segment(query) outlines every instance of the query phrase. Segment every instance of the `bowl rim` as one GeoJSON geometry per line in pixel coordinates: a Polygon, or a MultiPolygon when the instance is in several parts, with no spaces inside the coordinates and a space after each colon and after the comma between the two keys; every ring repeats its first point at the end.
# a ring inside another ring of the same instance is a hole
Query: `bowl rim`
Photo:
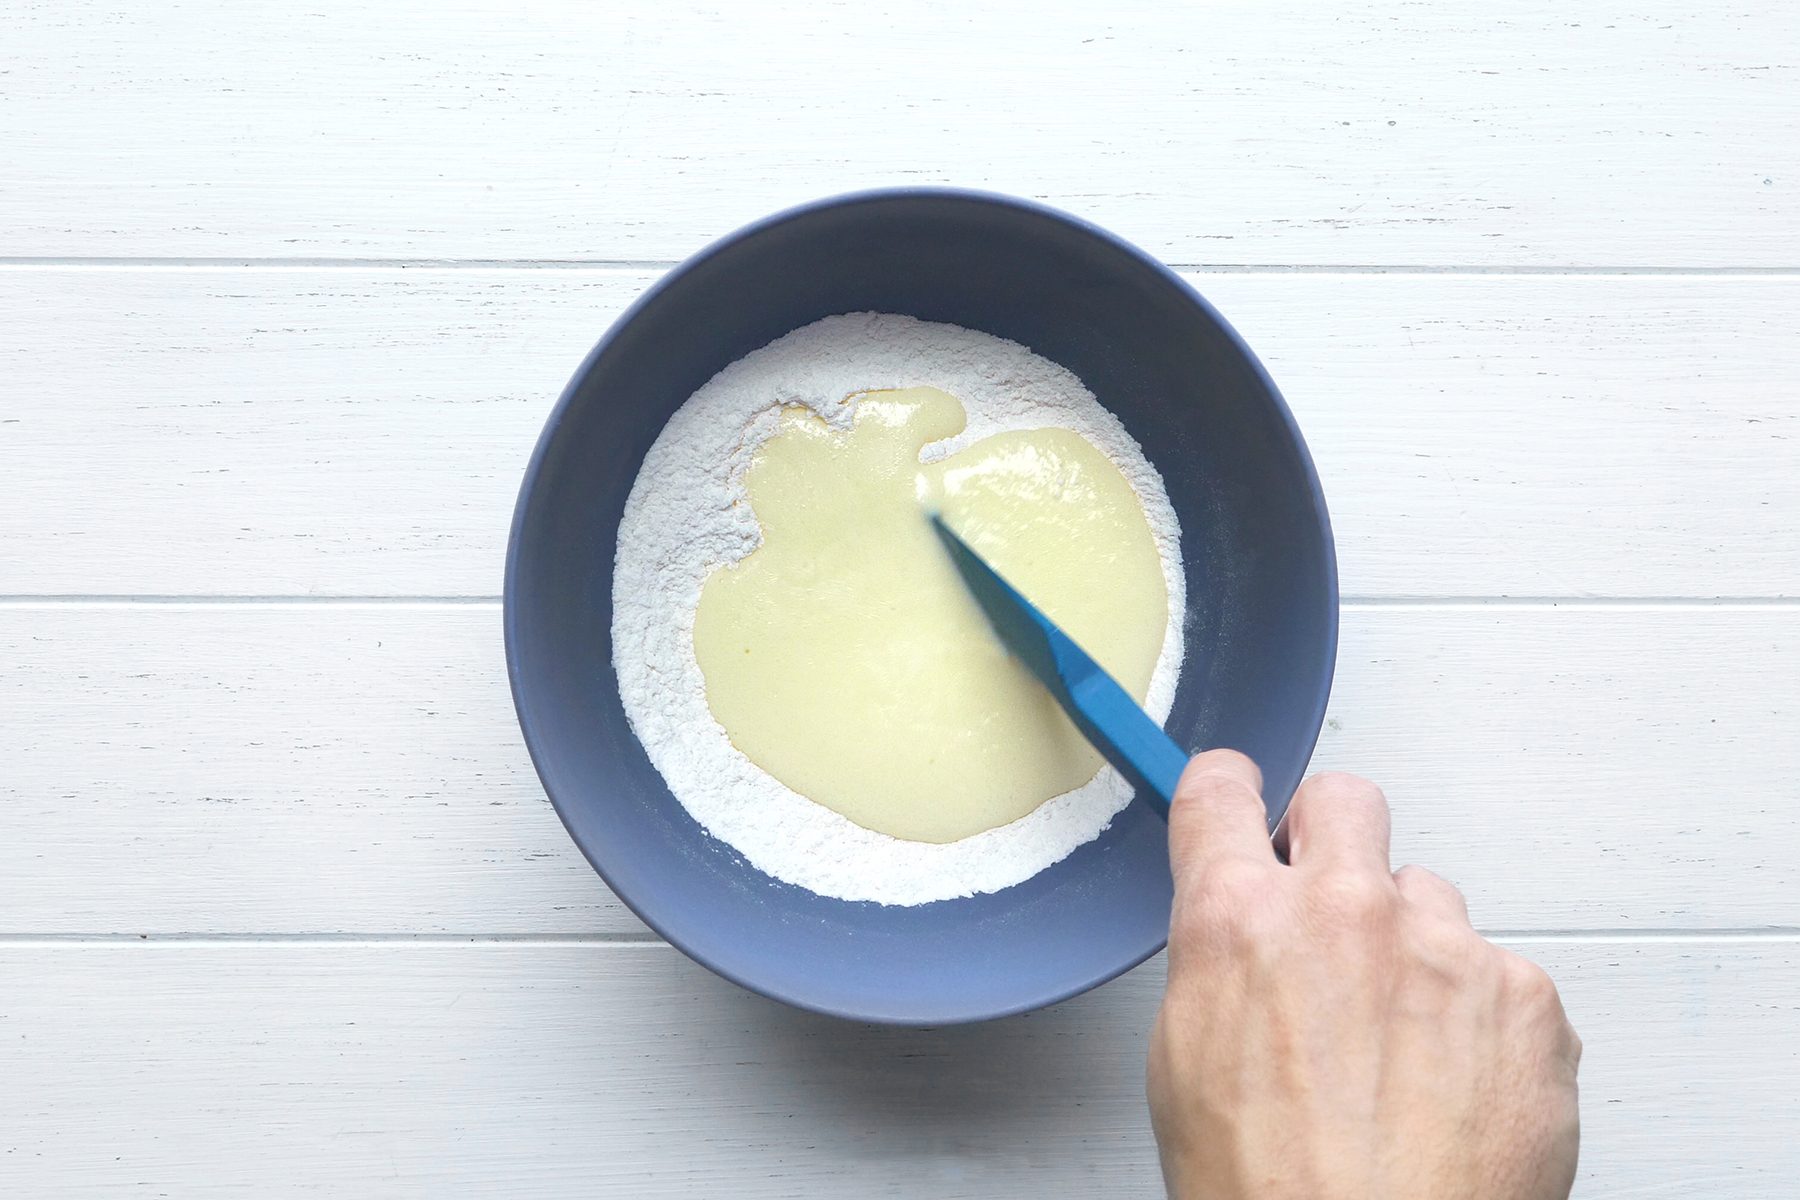
{"type": "Polygon", "coordinates": [[[871,1024],[910,1027],[947,1027],[1015,1016],[1069,1000],[1136,969],[1167,947],[1166,935],[1140,955],[1074,983],[1064,983],[1004,1007],[912,1017],[891,1013],[856,1011],[813,1000],[730,970],[682,942],[620,889],[575,828],[547,776],[534,720],[528,715],[521,680],[519,610],[515,603],[522,531],[542,467],[582,384],[622,331],[646,308],[693,268],[766,231],[825,210],[898,200],[948,200],[1010,209],[1073,227],[1147,267],[1213,321],[1260,383],[1300,461],[1309,502],[1321,534],[1319,569],[1330,599],[1324,627],[1327,673],[1309,718],[1312,733],[1305,750],[1309,762],[1320,737],[1335,680],[1341,617],[1341,598],[1334,533],[1315,463],[1291,409],[1261,360],[1224,316],[1178,272],[1127,239],[1086,219],[1042,202],[1004,193],[964,187],[920,185],[861,189],[822,197],[775,211],[718,237],[665,271],[609,325],[566,382],[536,441],[519,486],[509,530],[502,592],[502,621],[507,675],[516,718],[539,782],[571,840],[616,899],[656,934],[693,961],[744,989],[804,1011],[871,1024]]]}

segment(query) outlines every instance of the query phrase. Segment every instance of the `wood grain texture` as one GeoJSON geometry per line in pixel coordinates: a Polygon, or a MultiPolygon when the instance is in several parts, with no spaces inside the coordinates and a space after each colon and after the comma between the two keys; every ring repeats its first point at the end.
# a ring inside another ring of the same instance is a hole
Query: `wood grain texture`
{"type": "Polygon", "coordinates": [[[11,764],[0,780],[0,920],[5,928],[30,932],[282,932],[327,930],[442,932],[648,932],[611,895],[573,845],[541,789],[522,743],[507,687],[498,608],[297,606],[0,609],[6,651],[0,655],[0,760],[11,764]]]}
{"type": "MultiPolygon", "coordinates": [[[[0,1063],[13,1083],[0,1092],[0,1190],[9,1195],[234,1197],[345,1194],[374,1197],[619,1195],[642,1199],[727,1195],[753,1200],[866,1197],[990,1200],[1161,1195],[1141,1094],[1144,1043],[1161,987],[1161,961],[1059,1008],[993,1024],[936,1031],[879,1030],[800,1014],[735,989],[663,946],[184,945],[0,946],[0,1063]]],[[[1800,992],[1800,952],[1784,942],[1523,942],[1516,946],[1551,969],[1584,1042],[1581,1197],[1717,1197],[1786,1200],[1800,1166],[1791,1108],[1800,1052],[1793,997],[1800,992]]]]}
{"type": "Polygon", "coordinates": [[[862,186],[951,182],[1045,198],[1113,227],[1173,262],[1800,266],[1800,19],[1791,5],[1703,6],[1671,0],[1493,4],[1360,0],[1343,4],[999,3],[974,6],[684,2],[524,5],[477,0],[425,5],[23,2],[0,12],[0,79],[8,154],[0,165],[0,254],[19,255],[674,259],[747,220],[794,202],[862,186]]]}
{"type": "MultiPolygon", "coordinates": [[[[0,806],[0,932],[43,934],[394,932],[437,934],[642,934],[578,855],[543,796],[516,730],[501,655],[498,609],[489,605],[12,605],[0,609],[0,806]]],[[[1337,689],[1314,765],[1359,771],[1383,782],[1395,807],[1395,861],[1423,861],[1464,887],[1477,922],[1488,929],[1720,929],[1800,926],[1800,787],[1793,775],[1791,730],[1800,718],[1800,607],[1398,606],[1347,610],[1337,689]]]]}
{"type": "MultiPolygon", "coordinates": [[[[0,491],[0,594],[497,595],[512,501],[532,443],[564,381],[611,320],[656,276],[651,271],[0,269],[0,491]]],[[[1347,595],[1793,596],[1800,590],[1800,277],[1204,275],[1191,275],[1265,358],[1307,434],[1332,508],[1347,595]]]]}
{"type": "Polygon", "coordinates": [[[1307,432],[1332,503],[1348,594],[1342,668],[1316,762],[1382,779],[1395,805],[1397,859],[1426,861],[1465,887],[1478,922],[1551,967],[1585,1041],[1582,1197],[1787,1199],[1800,1172],[1793,1108],[1800,1058],[1800,797],[1791,750],[1800,709],[1800,604],[1684,602],[1800,597],[1800,7],[1649,0],[1284,3],[647,3],[15,1],[0,8],[0,1196],[1031,1198],[1160,1196],[1140,1073],[1161,964],[1056,1009],[980,1028],[906,1033],[798,1015],[725,984],[650,937],[576,854],[533,776],[511,715],[493,603],[50,603],[40,597],[492,597],[518,475],[555,394],[602,329],[667,263],[775,207],[863,185],[954,183],[1040,197],[1109,226],[1171,262],[1252,268],[1192,276],[1264,356],[1307,432]],[[1657,599],[1655,604],[1394,604],[1497,596],[1657,599]],[[467,269],[580,259],[592,269],[467,269]]]}

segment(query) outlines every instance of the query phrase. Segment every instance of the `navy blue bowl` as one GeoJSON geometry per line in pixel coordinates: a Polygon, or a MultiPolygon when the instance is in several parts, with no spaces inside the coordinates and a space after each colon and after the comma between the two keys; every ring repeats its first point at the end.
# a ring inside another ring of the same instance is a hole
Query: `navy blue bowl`
{"type": "Polygon", "coordinates": [[[719,369],[776,338],[825,316],[867,309],[947,322],[1014,340],[1073,371],[1126,426],[1161,473],[1180,523],[1187,578],[1186,659],[1167,729],[1186,747],[1236,746],[1262,765],[1272,808],[1284,808],[1308,761],[1322,721],[1336,655],[1336,565],[1323,495],[1290,411],[1252,353],[1202,297],[1154,259],[1098,228],[1056,211],[1004,196],[910,188],[831,198],[771,217],[713,244],[657,282],[603,337],[563,393],[530,460],[515,513],[504,584],[507,659],[519,720],[542,782],[575,841],[618,896],[662,936],[714,971],[760,993],[810,1010],[870,1021],[934,1026],[1011,1014],[1065,999],[1123,973],[1164,946],[1171,899],[1164,821],[1136,801],[1098,838],[1030,880],[997,893],[906,908],[830,899],[768,877],[700,828],[669,791],[627,724],[611,663],[611,584],[617,528],[639,464],[671,414],[719,369]]]}

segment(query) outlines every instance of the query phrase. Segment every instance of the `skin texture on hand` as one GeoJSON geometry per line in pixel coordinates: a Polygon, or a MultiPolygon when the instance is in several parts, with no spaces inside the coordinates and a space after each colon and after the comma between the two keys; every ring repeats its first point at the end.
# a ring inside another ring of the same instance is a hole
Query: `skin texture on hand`
{"type": "Polygon", "coordinates": [[[1487,942],[1473,930],[1461,894],[1444,880],[1412,866],[1390,873],[1388,805],[1375,785],[1348,775],[1317,776],[1300,788],[1286,820],[1290,866],[1277,860],[1268,839],[1258,769],[1243,755],[1216,750],[1193,759],[1183,776],[1169,820],[1175,886],[1167,988],[1151,1042],[1148,1090],[1166,1182],[1174,1200],[1565,1200],[1573,1183],[1578,1146],[1577,1069],[1581,1048],[1548,975],[1528,960],[1487,942]]]}

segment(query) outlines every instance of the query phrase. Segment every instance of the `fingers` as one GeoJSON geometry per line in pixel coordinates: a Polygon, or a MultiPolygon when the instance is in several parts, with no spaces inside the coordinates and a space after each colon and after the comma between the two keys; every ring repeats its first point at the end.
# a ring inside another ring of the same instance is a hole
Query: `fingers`
{"type": "Polygon", "coordinates": [[[1389,812],[1384,795],[1373,783],[1356,776],[1340,773],[1326,773],[1307,780],[1296,794],[1286,818],[1289,860],[1294,866],[1328,867],[1389,873],[1389,812]]]}
{"type": "Polygon", "coordinates": [[[1394,873],[1394,881],[1403,898],[1418,909],[1464,925],[1470,924],[1465,898],[1456,887],[1427,869],[1407,864],[1394,873]]]}
{"type": "Polygon", "coordinates": [[[1261,792],[1261,773],[1253,761],[1236,751],[1214,750],[1192,758],[1177,787],[1170,814],[1171,867],[1178,878],[1224,858],[1248,858],[1273,862],[1261,792]]]}

